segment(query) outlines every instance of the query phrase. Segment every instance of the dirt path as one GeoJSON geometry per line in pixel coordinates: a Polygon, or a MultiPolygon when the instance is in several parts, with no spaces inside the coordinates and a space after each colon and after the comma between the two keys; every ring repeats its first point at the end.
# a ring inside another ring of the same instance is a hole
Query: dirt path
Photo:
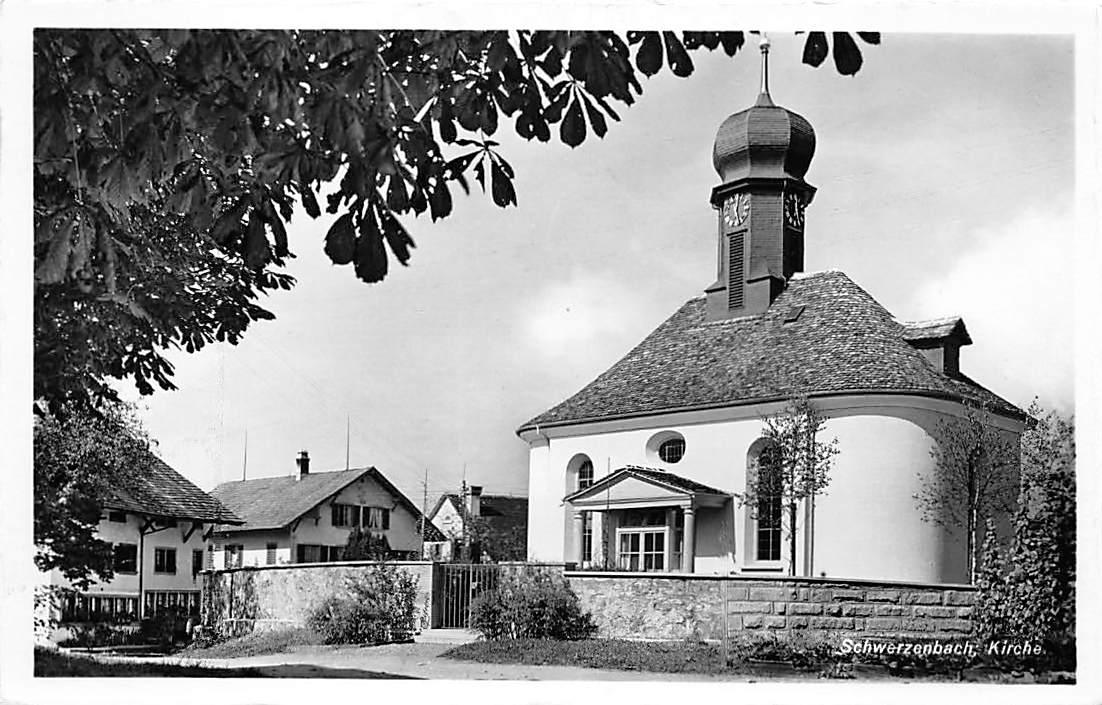
{"type": "MultiPolygon", "coordinates": [[[[718,675],[663,673],[593,669],[567,666],[542,666],[507,664],[488,664],[453,660],[439,657],[452,646],[446,644],[415,643],[367,647],[306,647],[287,653],[228,659],[190,659],[183,662],[213,667],[254,667],[271,676],[294,677],[383,677],[470,680],[597,680],[620,681],[657,680],[666,681],[709,681],[720,680],[745,682],[764,679],[735,674],[718,675]]],[[[814,679],[814,674],[794,674],[786,678],[768,677],[769,681],[814,679]]]]}

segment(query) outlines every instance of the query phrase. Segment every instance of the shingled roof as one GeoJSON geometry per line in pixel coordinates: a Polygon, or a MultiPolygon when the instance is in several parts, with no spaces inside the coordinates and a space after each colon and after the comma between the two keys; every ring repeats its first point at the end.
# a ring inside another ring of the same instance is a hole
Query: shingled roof
{"type": "Polygon", "coordinates": [[[103,503],[106,508],[159,517],[223,524],[239,524],[243,521],[218,500],[195,485],[154,455],[149,454],[147,466],[139,469],[111,489],[111,496],[103,503]]]}
{"type": "Polygon", "coordinates": [[[668,412],[713,408],[782,399],[800,392],[813,396],[849,393],[895,393],[983,401],[996,413],[1024,419],[1024,412],[962,374],[951,377],[940,371],[907,340],[908,329],[846,275],[836,270],[796,275],[764,314],[706,323],[704,296],[691,299],[618,362],[573,396],[524,424],[517,433],[540,426],[563,425],[668,412]]]}
{"type": "Polygon", "coordinates": [[[932,341],[946,338],[955,334],[960,338],[962,343],[966,345],[972,343],[962,319],[958,316],[920,321],[901,321],[900,324],[903,328],[903,338],[909,342],[932,341]]]}
{"type": "MultiPolygon", "coordinates": [[[[299,478],[292,476],[280,476],[222,483],[211,492],[215,497],[244,519],[243,525],[226,528],[227,533],[262,530],[283,529],[354,482],[366,476],[374,480],[389,492],[416,518],[420,527],[421,511],[373,466],[342,471],[311,472],[299,478]]],[[[425,522],[425,541],[443,541],[445,537],[429,522],[425,522]]]]}

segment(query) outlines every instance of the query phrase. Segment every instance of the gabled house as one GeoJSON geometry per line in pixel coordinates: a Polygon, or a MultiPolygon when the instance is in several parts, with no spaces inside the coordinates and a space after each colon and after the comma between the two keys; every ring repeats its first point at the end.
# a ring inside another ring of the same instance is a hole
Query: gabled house
{"type": "MultiPolygon", "coordinates": [[[[110,621],[127,622],[171,609],[193,615],[199,612],[201,585],[200,572],[204,567],[205,543],[216,527],[239,524],[243,521],[212,496],[203,491],[154,455],[149,454],[147,466],[135,470],[125,484],[112,488],[112,494],[104,503],[104,513],[97,528],[97,537],[114,545],[114,577],[111,581],[93,583],[88,589],[67,599],[62,606],[61,623],[110,621]]],[[[49,576],[50,585],[69,587],[67,580],[55,569],[49,576]]]]}
{"type": "Polygon", "coordinates": [[[931,451],[939,421],[963,417],[966,405],[985,405],[996,428],[1015,444],[1025,426],[1025,413],[961,372],[960,347],[973,343],[960,317],[901,323],[842,271],[804,272],[805,212],[817,190],[804,180],[815,150],[815,134],[807,119],[774,104],[768,93],[764,57],[762,89],[754,105],[723,120],[714,139],[713,163],[720,180],[709,197],[716,214],[715,280],[684,304],[634,348],[580,391],[523,424],[516,432],[530,447],[528,559],[622,570],[801,575],[929,582],[967,581],[966,536],[943,516],[924,517],[913,499],[933,464],[931,451]],[[839,449],[826,493],[799,506],[796,526],[785,529],[779,497],[761,495],[755,507],[737,501],[761,472],[775,471],[777,450],[763,434],[762,417],[780,412],[790,398],[808,397],[826,421],[823,440],[837,438],[839,449]],[[792,537],[798,542],[795,560],[785,548],[792,537]]]}
{"type": "Polygon", "coordinates": [[[443,493],[429,513],[429,518],[448,541],[427,545],[426,558],[447,561],[458,555],[455,550],[466,540],[484,561],[523,561],[526,557],[528,497],[484,494],[481,486],[470,486],[465,499],[458,493],[443,493]]]}
{"type": "Polygon", "coordinates": [[[244,520],[242,524],[216,532],[211,547],[211,565],[216,569],[295,563],[310,563],[340,561],[351,530],[357,527],[385,541],[391,558],[418,559],[422,551],[421,524],[425,524],[425,538],[429,541],[444,540],[438,530],[428,521],[422,522],[422,512],[376,468],[370,467],[338,471],[311,472],[309,456],[304,450],[297,459],[296,474],[222,483],[211,493],[244,520]]]}

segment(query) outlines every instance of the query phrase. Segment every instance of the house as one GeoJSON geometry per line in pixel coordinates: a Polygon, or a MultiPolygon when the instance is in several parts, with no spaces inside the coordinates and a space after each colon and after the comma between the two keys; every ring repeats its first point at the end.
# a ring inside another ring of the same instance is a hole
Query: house
{"type": "MultiPolygon", "coordinates": [[[[61,611],[61,623],[110,621],[127,622],[171,609],[195,615],[199,612],[201,585],[199,571],[204,568],[204,546],[214,527],[241,523],[241,519],[210,495],[200,489],[154,455],[149,454],[147,466],[136,470],[124,486],[116,486],[104,504],[104,513],[97,527],[97,537],[112,544],[114,551],[114,577],[110,581],[93,583],[86,590],[65,599],[61,611]]],[[[70,583],[55,569],[49,576],[50,585],[65,587],[70,583]]]]}
{"type": "MultiPolygon", "coordinates": [[[[297,469],[294,475],[262,478],[222,483],[211,493],[243,519],[243,523],[217,532],[211,547],[213,567],[217,569],[280,564],[340,561],[350,533],[355,526],[385,540],[389,556],[395,558],[417,558],[422,551],[421,528],[423,515],[415,505],[374,467],[314,473],[310,471],[308,452],[302,451],[296,461],[297,469]]],[[[444,540],[438,529],[425,521],[425,540],[444,540]]]]}
{"type": "Polygon", "coordinates": [[[527,553],[527,533],[528,501],[526,497],[483,494],[483,487],[472,485],[464,498],[458,493],[442,494],[427,517],[444,534],[446,541],[427,545],[426,557],[435,560],[447,561],[456,555],[454,548],[467,538],[476,546],[483,561],[523,561],[527,553]],[[473,517],[477,517],[478,521],[469,521],[473,517]]]}
{"type": "Polygon", "coordinates": [[[999,430],[1015,443],[1024,426],[1025,413],[961,372],[960,348],[973,342],[959,317],[913,322],[898,321],[842,271],[804,272],[805,212],[817,190],[804,180],[815,149],[815,133],[806,119],[773,103],[765,80],[766,44],[761,92],[754,106],[726,118],[716,134],[712,160],[720,179],[709,199],[717,213],[716,280],[687,301],[631,351],[577,393],[523,424],[517,431],[530,451],[528,559],[626,570],[803,575],[931,582],[967,582],[964,531],[923,519],[913,497],[920,487],[919,474],[932,468],[932,434],[939,420],[962,416],[965,402],[986,404],[999,430]],[[805,394],[827,419],[823,439],[837,438],[838,448],[827,492],[798,509],[796,565],[792,565],[778,498],[765,498],[755,507],[743,507],[737,499],[773,449],[762,433],[762,416],[779,412],[790,398],[805,394]]]}

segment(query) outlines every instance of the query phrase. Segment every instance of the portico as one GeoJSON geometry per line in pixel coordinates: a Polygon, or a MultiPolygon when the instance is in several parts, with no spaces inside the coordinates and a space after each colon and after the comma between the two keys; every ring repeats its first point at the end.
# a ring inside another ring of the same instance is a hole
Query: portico
{"type": "Polygon", "coordinates": [[[730,494],[665,471],[637,466],[625,466],[598,480],[594,484],[563,498],[572,513],[570,552],[565,560],[581,565],[585,554],[586,513],[600,514],[603,537],[599,554],[605,567],[630,571],[693,573],[696,553],[696,530],[698,511],[723,508],[733,498],[730,494]]]}

